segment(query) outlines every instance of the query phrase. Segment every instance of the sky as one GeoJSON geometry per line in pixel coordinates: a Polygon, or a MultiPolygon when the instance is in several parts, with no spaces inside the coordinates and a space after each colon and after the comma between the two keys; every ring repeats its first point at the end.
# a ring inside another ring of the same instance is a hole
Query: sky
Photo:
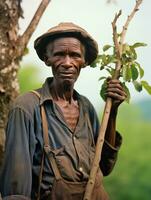
{"type": "MultiPolygon", "coordinates": [[[[41,80],[44,81],[46,77],[51,76],[51,69],[45,66],[43,62],[39,60],[37,56],[33,47],[34,40],[39,36],[47,31],[51,27],[56,25],[61,22],[72,22],[86,29],[98,43],[101,52],[101,48],[106,44],[112,44],[112,30],[111,23],[115,15],[121,8],[122,14],[117,25],[120,33],[127,17],[130,13],[135,4],[135,0],[116,0],[116,3],[107,4],[105,0],[52,0],[44,13],[36,30],[33,34],[31,39],[28,45],[29,50],[29,54],[24,57],[21,63],[21,66],[26,65],[30,63],[34,63],[41,71],[41,80]]],[[[126,37],[125,42],[129,44],[132,44],[136,42],[142,42],[147,44],[147,47],[143,47],[138,49],[138,61],[141,65],[145,72],[143,80],[148,81],[151,85],[151,66],[150,62],[151,52],[151,23],[150,16],[151,0],[143,0],[142,4],[139,11],[138,11],[130,24],[126,37]]],[[[79,78],[75,86],[76,90],[82,94],[88,97],[93,104],[97,109],[100,104],[101,106],[102,101],[99,95],[101,84],[98,80],[105,73],[96,68],[94,69],[88,66],[82,70],[79,78]]],[[[22,0],[22,7],[24,11],[24,19],[20,19],[20,34],[22,34],[26,28],[34,14],[37,8],[41,1],[39,0],[22,0]]],[[[130,84],[131,100],[132,102],[136,102],[141,100],[144,98],[151,98],[146,91],[139,93],[135,91],[130,84]]]]}

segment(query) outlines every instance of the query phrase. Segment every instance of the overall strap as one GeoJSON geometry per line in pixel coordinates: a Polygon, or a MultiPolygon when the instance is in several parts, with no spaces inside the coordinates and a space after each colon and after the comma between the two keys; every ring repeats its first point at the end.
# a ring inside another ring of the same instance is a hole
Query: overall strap
{"type": "Polygon", "coordinates": [[[31,90],[31,92],[35,94],[39,99],[40,101],[40,93],[35,90],[31,90]]]}
{"type": "MultiPolygon", "coordinates": [[[[44,107],[44,105],[41,105],[40,107],[42,122],[42,131],[44,143],[43,151],[42,156],[40,171],[39,177],[38,192],[37,196],[37,200],[40,200],[40,188],[42,180],[42,176],[44,165],[44,154],[45,152],[47,156],[50,164],[51,166],[56,179],[57,180],[61,179],[62,178],[57,165],[56,161],[54,157],[53,151],[51,149],[49,142],[48,127],[46,115],[44,107]]],[[[30,91],[33,93],[40,99],[40,93],[34,90],[30,91]]]]}
{"type": "Polygon", "coordinates": [[[48,128],[48,124],[47,122],[45,110],[43,105],[41,105],[41,109],[42,123],[43,130],[44,146],[44,150],[46,154],[50,164],[54,173],[56,180],[62,179],[61,175],[58,168],[56,161],[54,157],[55,155],[51,147],[50,146],[49,141],[48,128]]]}

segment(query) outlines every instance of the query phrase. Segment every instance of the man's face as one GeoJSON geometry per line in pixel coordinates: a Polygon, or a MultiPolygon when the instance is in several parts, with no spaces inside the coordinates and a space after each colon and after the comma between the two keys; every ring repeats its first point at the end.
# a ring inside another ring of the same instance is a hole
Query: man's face
{"type": "Polygon", "coordinates": [[[78,39],[71,37],[63,37],[65,38],[60,38],[56,39],[52,42],[49,43],[46,50],[46,57],[47,57],[45,61],[46,64],[52,66],[52,72],[57,83],[62,83],[60,84],[67,83],[70,85],[73,85],[77,79],[79,75],[81,68],[84,66],[85,62],[85,49],[84,47],[78,39]]]}

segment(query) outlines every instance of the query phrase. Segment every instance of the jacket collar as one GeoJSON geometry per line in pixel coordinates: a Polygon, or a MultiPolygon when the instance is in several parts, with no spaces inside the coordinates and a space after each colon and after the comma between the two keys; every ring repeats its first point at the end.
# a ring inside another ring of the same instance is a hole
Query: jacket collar
{"type": "MultiPolygon", "coordinates": [[[[41,105],[46,101],[51,101],[53,100],[52,96],[50,92],[51,85],[53,80],[53,77],[48,77],[45,82],[42,86],[43,87],[37,90],[40,94],[40,105],[41,105]]],[[[78,101],[80,98],[80,96],[78,92],[74,90],[74,94],[73,94],[76,98],[78,101]]]]}
{"type": "Polygon", "coordinates": [[[52,96],[50,92],[50,89],[53,78],[52,77],[48,77],[45,82],[42,86],[42,88],[38,89],[38,91],[40,94],[40,105],[41,105],[46,101],[48,100],[52,101],[52,96]]]}

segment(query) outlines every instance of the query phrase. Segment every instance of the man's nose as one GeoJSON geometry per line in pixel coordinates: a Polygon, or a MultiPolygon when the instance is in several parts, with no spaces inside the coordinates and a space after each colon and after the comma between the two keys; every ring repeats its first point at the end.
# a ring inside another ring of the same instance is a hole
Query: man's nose
{"type": "Polygon", "coordinates": [[[62,66],[67,67],[68,68],[72,66],[72,60],[69,55],[66,55],[64,58],[64,60],[62,66]]]}

